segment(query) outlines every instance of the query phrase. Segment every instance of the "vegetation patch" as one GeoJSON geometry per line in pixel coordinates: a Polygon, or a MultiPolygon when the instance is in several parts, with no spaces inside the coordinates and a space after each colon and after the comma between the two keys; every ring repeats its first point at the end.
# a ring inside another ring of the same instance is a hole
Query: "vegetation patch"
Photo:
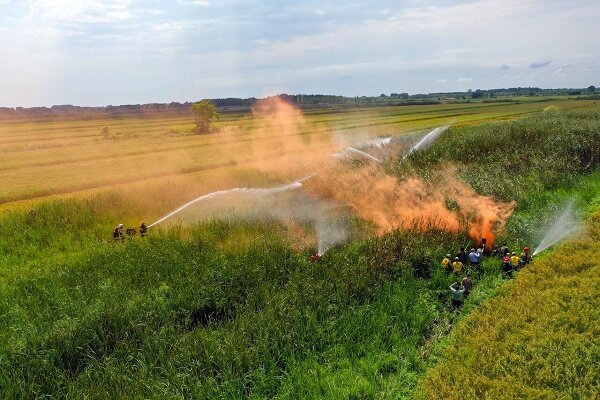
{"type": "Polygon", "coordinates": [[[398,162],[393,168],[395,172],[401,176],[416,172],[423,176],[428,176],[432,166],[442,163],[457,163],[461,177],[477,191],[482,194],[496,197],[505,201],[514,200],[522,200],[528,194],[560,187],[568,187],[577,181],[577,175],[589,173],[597,169],[600,164],[600,111],[596,108],[586,111],[562,111],[539,114],[513,121],[498,123],[490,123],[469,127],[451,128],[443,134],[443,138],[424,151],[412,153],[410,157],[411,163],[398,162]]]}
{"type": "MultiPolygon", "coordinates": [[[[382,236],[362,238],[344,247],[334,247],[315,263],[308,261],[315,248],[286,240],[285,227],[274,221],[211,221],[186,228],[179,226],[151,231],[147,237],[114,242],[109,233],[115,221],[130,222],[143,211],[153,214],[169,209],[177,199],[165,199],[149,190],[146,197],[123,192],[107,192],[85,199],[51,200],[1,213],[0,240],[0,393],[7,398],[57,397],[62,398],[411,398],[425,373],[418,396],[433,398],[501,398],[506,397],[593,398],[598,378],[594,363],[598,356],[597,302],[600,214],[585,214],[592,219],[587,234],[541,257],[508,283],[500,277],[499,260],[490,257],[483,263],[483,273],[460,311],[451,308],[449,286],[456,278],[439,267],[442,256],[474,245],[465,232],[447,232],[439,228],[394,230],[382,236]]],[[[462,177],[480,193],[518,202],[503,237],[511,247],[534,244],[540,224],[566,199],[575,196],[578,203],[598,207],[598,111],[555,111],[516,121],[452,128],[428,149],[385,165],[400,178],[416,173],[426,178],[452,161],[462,177]]],[[[441,207],[457,213],[459,193],[452,192],[441,207]]],[[[170,184],[168,193],[176,193],[180,186],[170,184]]]]}
{"type": "Polygon", "coordinates": [[[597,297],[600,283],[600,213],[596,212],[589,223],[587,234],[563,245],[551,253],[539,257],[534,263],[519,274],[518,278],[501,288],[498,295],[470,314],[458,327],[441,358],[422,380],[416,398],[439,399],[503,399],[526,398],[549,399],[592,399],[598,395],[600,376],[598,362],[600,355],[600,302],[597,297]]]}

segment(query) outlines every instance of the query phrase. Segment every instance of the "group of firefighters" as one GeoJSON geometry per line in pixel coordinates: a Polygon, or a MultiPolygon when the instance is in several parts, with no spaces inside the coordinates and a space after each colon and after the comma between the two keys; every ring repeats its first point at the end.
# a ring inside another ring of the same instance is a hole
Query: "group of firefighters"
{"type": "MultiPolygon", "coordinates": [[[[124,230],[124,224],[118,224],[113,231],[113,239],[116,241],[122,241],[125,239],[124,230]]],[[[145,237],[147,235],[148,229],[147,225],[143,221],[139,228],[139,232],[141,237],[145,237]]],[[[131,227],[126,229],[126,234],[131,237],[136,235],[137,232],[135,227],[131,227]]]]}
{"type": "MultiPolygon", "coordinates": [[[[450,285],[450,289],[452,294],[452,306],[457,309],[462,305],[464,297],[468,296],[473,286],[473,281],[470,274],[474,273],[480,278],[482,271],[480,266],[485,254],[500,258],[502,262],[502,273],[504,277],[511,278],[514,271],[518,271],[532,261],[532,256],[528,247],[524,248],[519,257],[515,252],[511,252],[506,244],[497,249],[496,245],[491,252],[486,252],[484,239],[477,249],[471,248],[468,254],[463,246],[453,259],[450,254],[446,254],[441,263],[442,268],[449,274],[453,274],[458,280],[450,285]],[[461,280],[459,276],[463,276],[461,280]]],[[[116,241],[123,241],[125,237],[123,232],[124,228],[124,224],[118,224],[113,231],[113,239],[116,241]]],[[[147,225],[143,221],[139,228],[140,237],[146,237],[148,230],[147,225]]],[[[127,236],[136,236],[136,229],[133,227],[129,227],[126,231],[127,236]]],[[[312,262],[316,262],[322,257],[319,253],[310,257],[312,262]]]]}
{"type": "Polygon", "coordinates": [[[500,258],[502,262],[502,273],[504,277],[511,278],[514,271],[518,271],[531,262],[532,256],[528,247],[524,248],[519,257],[515,252],[511,252],[505,243],[499,248],[495,247],[491,252],[486,252],[484,241],[478,249],[472,248],[468,254],[464,248],[461,248],[452,261],[450,253],[445,256],[441,263],[442,268],[449,274],[451,274],[460,279],[450,285],[450,289],[452,294],[452,304],[454,308],[459,308],[462,304],[464,297],[469,294],[473,286],[473,282],[471,278],[471,273],[475,273],[478,277],[482,274],[481,267],[481,263],[485,254],[500,258]],[[464,272],[464,278],[460,278],[464,272]]]}

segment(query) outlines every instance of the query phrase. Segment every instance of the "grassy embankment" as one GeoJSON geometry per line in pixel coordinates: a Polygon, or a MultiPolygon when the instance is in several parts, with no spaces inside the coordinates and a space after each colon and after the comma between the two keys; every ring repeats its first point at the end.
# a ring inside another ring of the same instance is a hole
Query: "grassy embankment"
{"type": "Polygon", "coordinates": [[[461,168],[464,178],[481,191],[506,199],[516,199],[520,202],[509,222],[508,236],[517,244],[531,243],[537,232],[543,231],[543,221],[552,215],[570,198],[574,198],[582,212],[585,229],[577,237],[553,251],[543,254],[515,280],[501,288],[499,295],[468,316],[444,345],[435,365],[420,382],[416,398],[439,399],[572,399],[597,398],[600,394],[600,341],[598,296],[600,288],[600,175],[597,171],[600,163],[600,112],[584,113],[553,112],[527,120],[463,131],[461,136],[451,133],[436,147],[418,157],[423,166],[430,160],[446,157],[453,149],[456,154],[465,154],[461,168]],[[471,149],[485,150],[485,155],[469,156],[471,149]],[[508,142],[515,161],[504,156],[508,142]]]}
{"type": "Polygon", "coordinates": [[[459,324],[434,367],[422,378],[416,398],[440,399],[596,399],[600,394],[600,324],[600,303],[598,296],[600,289],[600,213],[595,212],[586,225],[587,230],[584,236],[565,244],[548,254],[539,257],[531,267],[520,273],[517,279],[501,288],[499,295],[472,313],[459,324]]]}
{"type": "MultiPolygon", "coordinates": [[[[428,179],[437,168],[455,164],[461,178],[468,183],[479,193],[507,201],[517,201],[514,215],[509,222],[509,236],[519,241],[519,246],[540,238],[532,236],[532,228],[539,228],[538,223],[548,217],[555,209],[552,205],[564,202],[566,194],[580,181],[581,177],[596,171],[600,163],[600,112],[596,107],[586,111],[562,111],[552,110],[526,118],[501,124],[490,123],[477,126],[449,130],[438,143],[427,150],[411,155],[411,163],[399,163],[391,167],[392,172],[401,177],[416,173],[428,179]]],[[[581,194],[587,202],[596,194],[591,192],[581,194]]]]}
{"type": "MultiPolygon", "coordinates": [[[[0,337],[1,389],[8,398],[44,395],[105,397],[142,395],[157,398],[180,396],[206,398],[246,396],[316,397],[349,394],[376,396],[380,390],[389,394],[410,388],[422,364],[419,347],[436,320],[448,314],[444,293],[449,279],[439,272],[429,281],[413,277],[411,270],[417,265],[421,274],[437,263],[437,255],[462,243],[458,238],[442,233],[423,235],[401,233],[356,244],[330,254],[322,264],[310,265],[305,256],[294,252],[263,227],[219,224],[192,229],[183,240],[176,232],[120,245],[98,242],[72,259],[55,263],[51,256],[31,261],[23,268],[14,260],[27,240],[10,245],[3,253],[9,255],[1,286],[2,332],[0,337]],[[218,244],[221,236],[235,235],[247,228],[264,238],[233,250],[220,250],[218,244]]],[[[67,221],[68,228],[87,219],[68,204],[40,208],[33,222],[23,215],[4,216],[1,228],[30,228],[30,237],[47,228],[50,238],[61,233],[53,221],[67,221]]],[[[30,248],[21,257],[36,253],[30,248]]],[[[67,242],[77,247],[74,237],[67,242]]]]}
{"type": "MultiPolygon", "coordinates": [[[[5,211],[0,218],[0,236],[11,239],[0,242],[0,390],[7,398],[26,398],[44,395],[99,398],[144,396],[154,398],[176,397],[227,398],[243,396],[293,398],[393,398],[410,396],[418,379],[430,364],[428,356],[449,330],[457,315],[450,310],[447,287],[451,279],[438,270],[439,256],[469,242],[465,236],[438,232],[396,232],[330,251],[319,265],[309,264],[305,254],[294,251],[280,238],[281,226],[270,224],[211,223],[183,231],[177,229],[118,245],[106,240],[105,227],[127,209],[124,196],[107,194],[91,198],[41,203],[34,217],[20,211],[5,211]],[[237,237],[258,239],[240,240],[237,246],[222,246],[237,237]]],[[[560,112],[520,121],[487,125],[482,128],[455,128],[424,154],[411,157],[411,165],[394,168],[401,175],[416,169],[423,175],[441,159],[454,157],[458,140],[468,146],[520,138],[519,132],[534,130],[539,137],[536,147],[550,141],[555,155],[572,154],[573,164],[539,163],[550,176],[561,176],[507,197],[522,201],[509,229],[517,229],[531,241],[536,216],[551,209],[553,201],[542,193],[561,187],[566,193],[580,187],[581,179],[568,180],[571,174],[588,174],[597,169],[598,159],[585,163],[586,150],[578,156],[576,142],[558,138],[585,137],[584,147],[597,147],[598,117],[560,112]],[[480,135],[472,144],[470,138],[480,135]]],[[[486,264],[486,273],[466,305],[464,313],[494,293],[499,282],[496,262],[486,264]]],[[[506,161],[505,173],[498,176],[501,186],[530,172],[516,170],[506,161]]],[[[469,180],[469,167],[489,161],[481,157],[470,162],[467,156],[457,164],[469,180]]],[[[499,160],[513,157],[503,146],[494,146],[499,160]]],[[[529,139],[516,142],[534,152],[529,139]]]]}

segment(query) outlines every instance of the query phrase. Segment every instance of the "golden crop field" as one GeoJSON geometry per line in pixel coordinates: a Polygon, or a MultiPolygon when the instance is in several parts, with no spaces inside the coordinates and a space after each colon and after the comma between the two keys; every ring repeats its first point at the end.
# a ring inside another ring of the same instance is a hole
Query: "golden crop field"
{"type": "Polygon", "coordinates": [[[600,213],[596,212],[590,218],[587,228],[587,233],[561,246],[549,255],[545,255],[521,272],[517,279],[501,287],[499,295],[471,313],[458,327],[439,362],[422,379],[420,392],[415,398],[433,399],[596,399],[599,393],[600,371],[598,367],[600,305],[598,299],[600,263],[600,213]]]}
{"type": "Polygon", "coordinates": [[[177,196],[170,196],[173,204],[197,195],[224,188],[265,183],[275,177],[265,177],[265,169],[281,173],[277,160],[286,159],[285,164],[296,163],[299,170],[310,170],[315,156],[339,150],[344,144],[382,135],[394,135],[422,131],[443,125],[471,124],[493,119],[507,119],[540,111],[554,103],[565,109],[588,107],[591,101],[554,99],[552,101],[509,103],[475,103],[357,108],[314,109],[303,112],[293,109],[263,113],[225,113],[217,124],[220,132],[209,135],[194,135],[190,133],[193,124],[191,116],[103,118],[74,121],[0,121],[0,205],[55,195],[73,194],[116,186],[133,191],[150,192],[174,185],[178,186],[177,196]]]}

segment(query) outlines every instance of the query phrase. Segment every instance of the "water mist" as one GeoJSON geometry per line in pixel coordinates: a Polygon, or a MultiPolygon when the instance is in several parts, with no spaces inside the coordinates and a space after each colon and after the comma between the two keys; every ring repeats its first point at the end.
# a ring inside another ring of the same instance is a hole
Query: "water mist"
{"type": "Polygon", "coordinates": [[[540,243],[536,248],[533,253],[533,256],[543,251],[569,236],[579,229],[575,215],[573,200],[570,200],[565,206],[540,243]]]}

